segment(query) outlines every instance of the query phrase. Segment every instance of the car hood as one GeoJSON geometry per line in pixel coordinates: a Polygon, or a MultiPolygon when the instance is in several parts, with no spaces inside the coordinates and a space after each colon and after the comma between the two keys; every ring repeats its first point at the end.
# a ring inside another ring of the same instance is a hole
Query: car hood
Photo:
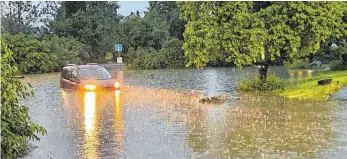
{"type": "Polygon", "coordinates": [[[103,80],[83,80],[82,79],[81,84],[92,84],[97,86],[98,87],[102,87],[106,88],[110,87],[114,87],[114,85],[117,80],[115,79],[107,79],[103,80]]]}

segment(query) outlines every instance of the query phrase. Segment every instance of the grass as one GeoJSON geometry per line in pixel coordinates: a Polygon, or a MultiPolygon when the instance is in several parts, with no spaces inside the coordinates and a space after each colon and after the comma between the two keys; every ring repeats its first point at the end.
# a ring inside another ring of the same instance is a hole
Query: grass
{"type": "Polygon", "coordinates": [[[343,71],[324,71],[320,72],[315,76],[309,79],[303,80],[299,80],[295,81],[295,84],[290,85],[285,88],[284,91],[279,94],[281,96],[289,98],[305,99],[312,100],[326,100],[330,98],[333,94],[347,85],[347,71],[345,70],[343,71]],[[332,78],[333,80],[334,81],[330,84],[324,85],[321,86],[317,84],[317,81],[322,79],[326,79],[327,78],[332,78]],[[339,84],[336,83],[336,81],[339,81],[339,84]]]}

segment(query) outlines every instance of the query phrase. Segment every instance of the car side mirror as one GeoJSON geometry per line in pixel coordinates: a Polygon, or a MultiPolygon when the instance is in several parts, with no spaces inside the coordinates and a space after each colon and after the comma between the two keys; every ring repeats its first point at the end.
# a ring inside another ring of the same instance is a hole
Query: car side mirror
{"type": "Polygon", "coordinates": [[[75,82],[76,82],[76,78],[74,77],[72,77],[71,79],[70,77],[70,81],[75,82]]]}

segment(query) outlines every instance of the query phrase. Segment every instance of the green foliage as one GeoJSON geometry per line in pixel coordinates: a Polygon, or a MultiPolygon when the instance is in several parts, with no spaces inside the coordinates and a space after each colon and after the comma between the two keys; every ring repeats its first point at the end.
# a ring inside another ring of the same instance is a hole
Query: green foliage
{"type": "Polygon", "coordinates": [[[140,47],[149,49],[148,48],[152,47],[156,49],[160,49],[163,42],[161,37],[164,36],[165,38],[165,33],[161,33],[160,31],[155,31],[153,27],[150,23],[151,22],[147,21],[140,17],[136,16],[130,16],[120,23],[119,26],[116,31],[117,31],[117,43],[119,42],[126,46],[124,47],[127,48],[133,47],[136,50],[140,47]],[[155,34],[156,36],[153,35],[155,34]]]}
{"type": "Polygon", "coordinates": [[[347,65],[344,65],[342,61],[343,60],[333,60],[335,61],[331,61],[329,64],[330,69],[334,71],[339,70],[347,70],[347,65]]]}
{"type": "Polygon", "coordinates": [[[238,67],[251,64],[268,64],[279,59],[290,60],[305,57],[316,54],[320,48],[320,44],[332,37],[339,39],[346,34],[347,25],[342,19],[347,8],[346,3],[342,2],[275,2],[253,6],[253,2],[183,2],[177,2],[181,12],[180,17],[187,22],[184,34],[185,43],[182,45],[188,59],[188,66],[193,65],[197,66],[198,68],[206,66],[209,61],[222,58],[227,62],[232,62],[238,67]]]}
{"type": "Polygon", "coordinates": [[[130,48],[128,53],[127,56],[128,60],[127,65],[129,68],[138,69],[158,69],[163,68],[164,63],[163,59],[164,59],[162,54],[159,53],[159,52],[152,48],[149,49],[139,48],[135,51],[135,49],[134,48],[130,48]]]}
{"type": "Polygon", "coordinates": [[[90,52],[90,47],[80,42],[76,39],[74,38],[70,38],[53,36],[51,39],[45,38],[43,41],[44,45],[48,48],[50,48],[50,52],[51,52],[57,57],[55,61],[57,64],[57,68],[56,66],[55,70],[58,70],[65,65],[69,63],[79,64],[86,63],[90,58],[88,52],[90,52]]]}
{"type": "Polygon", "coordinates": [[[183,42],[178,39],[182,37],[182,33],[184,29],[184,22],[178,18],[178,9],[175,2],[150,2],[150,7],[148,12],[145,12],[145,16],[143,18],[137,15],[131,15],[125,18],[120,23],[116,31],[116,43],[122,43],[124,46],[124,52],[126,55],[126,59],[128,67],[136,69],[150,69],[173,68],[180,68],[185,65],[186,62],[182,48],[183,42]]]}
{"type": "Polygon", "coordinates": [[[170,37],[174,37],[180,39],[178,40],[183,40],[183,35],[185,23],[185,21],[179,19],[178,7],[176,3],[173,1],[150,1],[149,4],[149,12],[147,12],[145,18],[149,17],[149,19],[157,19],[158,21],[151,24],[157,25],[157,26],[159,28],[164,28],[159,26],[157,24],[164,23],[166,24],[165,29],[168,31],[170,37]]]}
{"type": "MultiPolygon", "coordinates": [[[[60,17],[60,20],[54,22],[53,27],[53,32],[59,36],[70,37],[76,38],[81,42],[90,47],[88,54],[90,55],[90,62],[103,62],[105,56],[107,52],[113,51],[115,38],[117,37],[115,31],[117,27],[121,17],[117,15],[117,10],[119,7],[117,2],[100,2],[102,1],[95,2],[89,1],[91,2],[86,2],[86,9],[81,9],[74,14],[72,10],[70,15],[67,17],[60,17]]],[[[66,13],[62,13],[59,15],[66,15],[66,13]]],[[[65,12],[62,8],[60,12],[65,12]]],[[[64,4],[62,7],[66,7],[64,4]]]]}
{"type": "Polygon", "coordinates": [[[264,82],[258,77],[254,76],[250,79],[242,78],[239,84],[239,89],[243,91],[254,91],[267,92],[274,91],[283,90],[286,85],[284,81],[280,78],[274,75],[271,75],[267,77],[265,82],[264,82]]]}
{"type": "Polygon", "coordinates": [[[183,48],[182,50],[183,41],[181,41],[176,38],[171,38],[173,39],[168,39],[163,45],[162,49],[159,51],[162,55],[163,54],[164,59],[163,60],[165,64],[165,68],[181,68],[185,66],[186,62],[186,57],[185,59],[183,48]]]}
{"type": "Polygon", "coordinates": [[[55,1],[49,1],[35,3],[28,1],[8,1],[6,2],[2,1],[1,4],[2,11],[1,18],[1,25],[2,23],[1,29],[2,33],[8,33],[13,35],[21,32],[38,36],[42,35],[44,31],[47,31],[49,23],[55,11],[57,4],[55,1]],[[40,23],[40,27],[34,25],[40,23]]]}
{"type": "Polygon", "coordinates": [[[1,158],[12,158],[16,155],[20,153],[27,148],[27,144],[29,139],[39,140],[39,137],[35,134],[39,133],[43,135],[46,134],[46,130],[38,125],[30,121],[28,114],[28,108],[27,108],[18,104],[18,98],[25,98],[26,96],[33,95],[33,92],[29,90],[27,86],[22,84],[18,79],[12,78],[19,74],[18,70],[16,66],[10,66],[14,61],[12,52],[9,48],[3,36],[1,38],[1,71],[1,100],[2,104],[1,109],[1,158]]]}
{"type": "Polygon", "coordinates": [[[67,1],[63,2],[64,7],[65,5],[66,12],[66,16],[69,17],[80,10],[81,10],[85,11],[86,9],[86,5],[87,5],[85,1],[67,1]]]}
{"type": "Polygon", "coordinates": [[[13,51],[13,55],[14,61],[11,62],[11,66],[12,65],[18,68],[20,72],[25,73],[37,73],[50,72],[54,70],[56,68],[57,64],[56,65],[57,56],[49,51],[51,50],[41,42],[34,38],[35,37],[29,36],[21,33],[13,36],[9,35],[3,35],[4,37],[7,41],[9,45],[9,48],[13,51]]]}
{"type": "Polygon", "coordinates": [[[330,98],[335,93],[339,90],[347,86],[347,71],[332,71],[328,70],[330,71],[322,71],[316,74],[312,78],[304,79],[297,79],[283,90],[279,95],[289,98],[305,99],[314,100],[326,100],[330,98]],[[328,79],[326,78],[333,79],[333,81],[331,84],[323,85],[318,85],[317,82],[318,80],[328,79]],[[337,84],[336,81],[340,81],[337,84]]]}
{"type": "Polygon", "coordinates": [[[293,60],[291,61],[293,62],[285,61],[284,64],[285,66],[290,69],[307,69],[311,68],[307,61],[302,59],[295,59],[293,60]]]}
{"type": "Polygon", "coordinates": [[[175,68],[180,68],[184,67],[185,63],[185,60],[184,53],[181,47],[183,42],[179,40],[176,38],[171,38],[173,39],[169,39],[164,43],[163,48],[158,51],[152,48],[146,49],[141,47],[136,50],[133,48],[128,49],[127,58],[128,59],[127,64],[129,68],[138,69],[154,69],[175,68]]]}

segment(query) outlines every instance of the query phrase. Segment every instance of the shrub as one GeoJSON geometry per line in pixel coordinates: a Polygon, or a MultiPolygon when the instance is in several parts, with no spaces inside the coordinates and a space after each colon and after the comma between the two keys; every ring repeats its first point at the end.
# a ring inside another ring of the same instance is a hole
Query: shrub
{"type": "Polygon", "coordinates": [[[182,48],[183,44],[183,41],[181,41],[176,38],[172,38],[165,41],[162,48],[159,52],[164,55],[163,60],[165,64],[165,68],[180,68],[185,67],[185,65],[187,62],[185,57],[184,52],[182,48]]]}
{"type": "Polygon", "coordinates": [[[176,68],[180,68],[184,67],[186,62],[186,58],[184,56],[184,52],[181,47],[183,43],[183,42],[179,40],[176,38],[171,38],[173,39],[169,39],[164,43],[162,48],[158,51],[152,48],[144,49],[146,48],[141,48],[141,47],[136,50],[133,48],[129,48],[129,49],[126,56],[127,56],[127,65],[129,68],[136,69],[153,69],[176,68]]]}
{"type": "Polygon", "coordinates": [[[127,55],[128,61],[127,63],[128,67],[132,68],[133,69],[158,69],[165,68],[164,59],[165,59],[161,53],[157,51],[152,48],[147,49],[139,48],[136,51],[132,48],[130,48],[127,55]]]}
{"type": "Polygon", "coordinates": [[[55,54],[51,53],[50,49],[40,41],[31,36],[25,35],[21,33],[13,36],[9,35],[10,36],[4,35],[4,39],[6,39],[9,45],[9,49],[13,50],[13,60],[10,65],[17,67],[21,73],[33,73],[52,72],[57,67],[57,63],[54,61],[58,58],[55,54]]]}
{"type": "Polygon", "coordinates": [[[19,97],[24,98],[29,95],[33,95],[33,92],[29,90],[27,86],[22,84],[19,80],[12,77],[18,74],[18,70],[16,66],[9,65],[14,62],[12,51],[9,49],[7,44],[3,36],[1,38],[1,55],[2,53],[1,62],[1,100],[2,104],[1,109],[1,158],[14,158],[18,154],[24,151],[27,147],[29,139],[39,140],[39,137],[35,134],[40,133],[43,135],[46,134],[46,130],[40,126],[32,122],[28,114],[28,108],[23,106],[19,105],[18,100],[19,97]]]}
{"type": "Polygon", "coordinates": [[[305,60],[299,59],[300,60],[295,60],[292,62],[285,62],[284,65],[288,67],[290,69],[309,69],[310,67],[310,66],[305,60]]]}
{"type": "Polygon", "coordinates": [[[21,72],[26,73],[41,73],[50,72],[54,71],[57,67],[57,63],[56,62],[57,58],[55,55],[39,52],[32,52],[34,53],[27,54],[25,57],[25,61],[22,62],[18,64],[18,67],[21,72]]]}
{"type": "Polygon", "coordinates": [[[333,70],[347,70],[347,65],[344,65],[342,61],[343,60],[334,60],[336,61],[331,61],[329,64],[330,69],[333,70]]]}
{"type": "Polygon", "coordinates": [[[70,38],[53,36],[51,39],[47,39],[47,38],[42,41],[44,43],[45,47],[49,48],[49,52],[53,54],[57,57],[55,60],[57,64],[56,68],[59,70],[63,66],[69,63],[80,64],[85,63],[90,60],[90,55],[87,53],[90,52],[90,46],[88,46],[80,42],[76,39],[74,38],[70,38]]]}
{"type": "Polygon", "coordinates": [[[285,86],[285,84],[282,79],[274,75],[270,75],[269,77],[268,75],[265,82],[261,81],[259,77],[258,76],[254,76],[250,79],[242,78],[239,84],[239,89],[243,91],[255,91],[266,92],[279,90],[283,90],[285,86]]]}

